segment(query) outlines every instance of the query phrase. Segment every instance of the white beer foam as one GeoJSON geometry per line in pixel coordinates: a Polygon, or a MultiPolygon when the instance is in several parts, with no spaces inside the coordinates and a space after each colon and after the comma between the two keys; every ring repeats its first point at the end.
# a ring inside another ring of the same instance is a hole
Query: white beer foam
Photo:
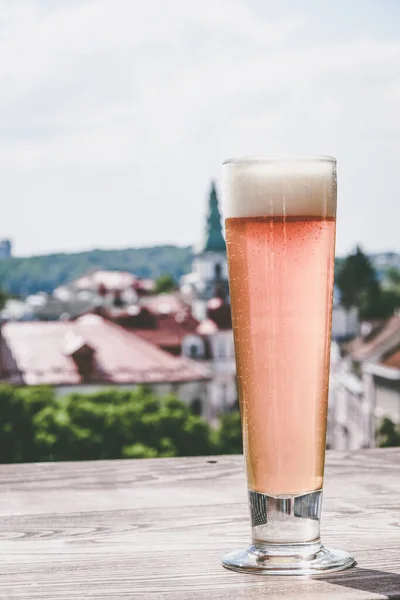
{"type": "Polygon", "coordinates": [[[312,159],[302,158],[279,158],[275,158],[234,160],[224,163],[222,187],[223,193],[224,217],[228,218],[232,217],[287,216],[307,216],[334,217],[336,213],[336,162],[334,158],[324,157],[312,159]]]}

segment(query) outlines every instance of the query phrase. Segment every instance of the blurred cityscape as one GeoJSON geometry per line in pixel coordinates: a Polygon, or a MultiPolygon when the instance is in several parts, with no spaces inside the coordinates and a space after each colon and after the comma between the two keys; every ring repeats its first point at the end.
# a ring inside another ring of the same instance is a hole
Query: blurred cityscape
{"type": "Polygon", "coordinates": [[[338,162],[339,189],[327,444],[329,448],[349,449],[400,444],[400,252],[398,231],[397,170],[400,159],[399,3],[358,0],[334,4],[327,2],[246,0],[210,2],[106,0],[23,0],[0,0],[0,43],[5,60],[0,62],[0,175],[4,201],[0,229],[0,450],[1,462],[193,455],[242,452],[225,244],[217,185],[210,182],[220,164],[229,157],[271,154],[335,155],[338,162]]]}
{"type": "MultiPolygon", "coordinates": [[[[25,295],[3,287],[2,298],[0,348],[0,375],[2,383],[20,389],[33,388],[37,397],[42,385],[53,389],[53,405],[65,398],[75,398],[75,404],[98,395],[104,400],[112,389],[122,393],[142,390],[153,398],[177,398],[185,405],[186,416],[201,417],[209,429],[231,438],[231,442],[220,445],[221,451],[240,451],[240,432],[226,254],[216,187],[213,182],[208,197],[204,235],[190,255],[192,260],[191,272],[183,274],[178,281],[168,271],[153,279],[139,276],[131,270],[109,270],[100,266],[53,289],[25,295]],[[228,429],[221,433],[221,422],[228,429]]],[[[357,449],[400,444],[400,256],[395,253],[383,253],[367,256],[358,248],[346,258],[337,259],[335,272],[327,446],[336,449],[357,449]]],[[[165,453],[143,443],[126,445],[123,456],[173,455],[176,451],[177,441],[168,436],[164,439],[165,453]]],[[[10,240],[0,242],[0,254],[3,270],[8,260],[9,278],[13,270],[10,240]]],[[[54,448],[58,442],[53,423],[47,433],[55,438],[53,450],[45,456],[51,459],[58,456],[54,448]]],[[[189,453],[209,452],[210,447],[197,448],[195,436],[189,453]]],[[[108,396],[110,402],[123,403],[123,396],[108,396]]],[[[95,427],[87,436],[96,436],[95,427]]]]}

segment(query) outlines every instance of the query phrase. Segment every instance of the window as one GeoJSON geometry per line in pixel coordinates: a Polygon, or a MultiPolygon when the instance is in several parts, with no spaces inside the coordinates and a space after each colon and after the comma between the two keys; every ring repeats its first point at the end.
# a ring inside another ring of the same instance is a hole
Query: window
{"type": "Polygon", "coordinates": [[[214,269],[215,274],[215,278],[217,279],[221,279],[222,272],[221,263],[220,265],[219,263],[215,265],[215,271],[214,269]]]}
{"type": "Polygon", "coordinates": [[[189,353],[191,358],[197,358],[199,355],[198,348],[196,344],[191,344],[190,346],[189,353]]]}

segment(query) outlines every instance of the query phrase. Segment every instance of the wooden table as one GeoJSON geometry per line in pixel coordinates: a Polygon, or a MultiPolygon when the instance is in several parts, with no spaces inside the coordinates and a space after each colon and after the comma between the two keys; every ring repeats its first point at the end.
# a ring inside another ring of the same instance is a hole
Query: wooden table
{"type": "Polygon", "coordinates": [[[1,557],[0,580],[0,598],[31,600],[112,599],[215,600],[248,600],[277,598],[314,600],[400,598],[400,448],[349,453],[328,452],[322,530],[324,543],[352,551],[359,565],[350,571],[315,579],[266,577],[236,574],[220,567],[220,557],[224,552],[248,544],[250,531],[242,457],[191,458],[18,465],[0,466],[1,557]]]}

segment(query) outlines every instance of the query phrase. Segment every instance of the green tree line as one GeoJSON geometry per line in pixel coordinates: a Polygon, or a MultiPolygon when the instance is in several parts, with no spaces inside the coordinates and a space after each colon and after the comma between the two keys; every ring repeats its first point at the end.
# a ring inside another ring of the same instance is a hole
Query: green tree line
{"type": "Polygon", "coordinates": [[[396,447],[400,446],[400,426],[395,424],[389,418],[385,417],[380,424],[377,431],[377,445],[380,447],[396,447]]]}
{"type": "MultiPolygon", "coordinates": [[[[222,415],[218,429],[212,429],[204,419],[192,413],[189,407],[173,395],[159,398],[146,388],[139,388],[129,391],[111,389],[86,395],[75,393],[57,399],[52,388],[45,387],[29,388],[18,388],[2,385],[0,389],[0,463],[138,458],[206,455],[219,454],[237,454],[242,452],[241,424],[239,410],[222,415]]],[[[400,429],[388,419],[384,419],[377,432],[377,442],[379,446],[400,446],[400,429]]]]}
{"type": "Polygon", "coordinates": [[[73,254],[64,253],[22,258],[12,258],[8,260],[0,261],[0,287],[10,294],[23,297],[42,291],[50,293],[57,287],[68,283],[92,270],[118,270],[130,272],[142,278],[157,278],[168,273],[174,280],[178,280],[181,275],[190,271],[193,256],[190,248],[169,245],[144,248],[130,248],[119,250],[95,250],[73,254]]]}
{"type": "Polygon", "coordinates": [[[48,387],[28,388],[18,388],[0,385],[0,463],[129,458],[139,458],[237,453],[242,452],[240,421],[239,412],[234,412],[222,416],[219,429],[213,430],[204,419],[192,413],[189,407],[173,395],[161,399],[145,388],[126,391],[111,389],[87,395],[75,393],[57,399],[54,391],[48,387]]]}
{"type": "MultiPolygon", "coordinates": [[[[57,287],[68,283],[92,270],[121,270],[130,272],[144,278],[153,278],[157,280],[156,292],[167,292],[174,288],[181,275],[190,271],[193,257],[190,247],[179,247],[171,245],[143,248],[129,248],[118,250],[95,250],[73,254],[56,254],[23,258],[14,258],[0,262],[0,308],[9,295],[22,297],[41,291],[50,293],[57,287]]],[[[395,309],[400,308],[400,271],[395,268],[387,269],[384,285],[380,283],[375,270],[369,258],[358,246],[355,251],[344,258],[337,258],[335,262],[335,282],[341,293],[342,304],[346,307],[357,306],[362,319],[384,318],[391,315],[395,309]]]]}
{"type": "Polygon", "coordinates": [[[400,308],[400,272],[394,268],[387,269],[385,284],[380,282],[371,261],[361,248],[357,247],[355,251],[337,264],[335,270],[335,282],[341,293],[341,302],[347,309],[355,305],[358,309],[360,318],[364,320],[373,319],[383,319],[392,316],[395,310],[400,308]]]}

